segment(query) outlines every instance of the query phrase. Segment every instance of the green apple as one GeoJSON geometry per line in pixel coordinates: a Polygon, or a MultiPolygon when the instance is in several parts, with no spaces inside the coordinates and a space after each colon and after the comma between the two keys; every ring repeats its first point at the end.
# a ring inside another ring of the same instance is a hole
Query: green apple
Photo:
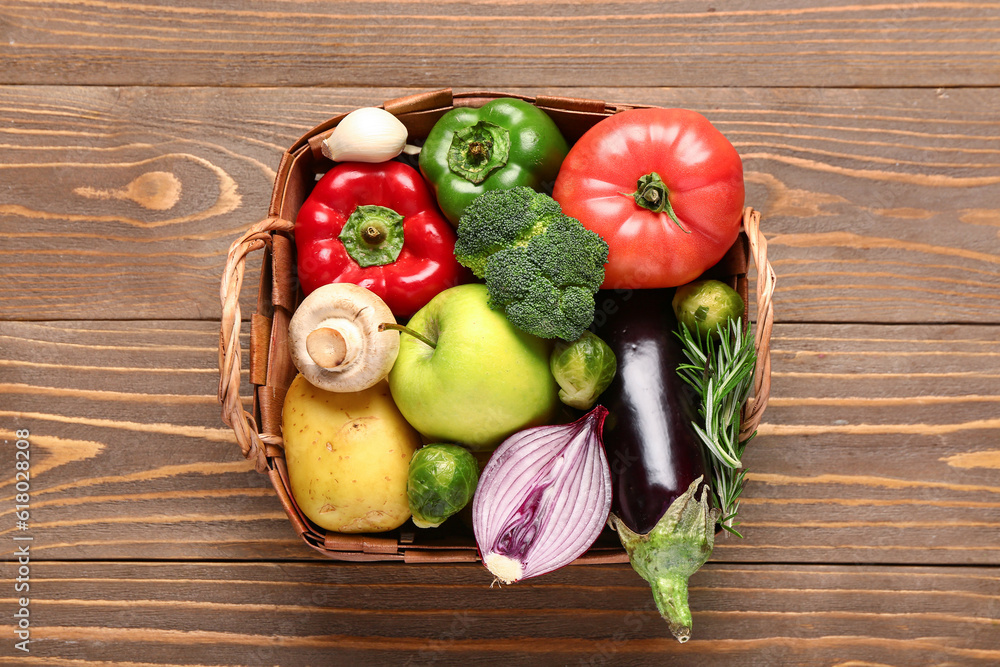
{"type": "Polygon", "coordinates": [[[442,291],[411,318],[407,326],[433,342],[435,347],[402,332],[398,356],[389,375],[392,396],[401,413],[414,428],[429,440],[458,443],[477,451],[491,449],[515,432],[526,427],[548,423],[558,408],[558,387],[549,369],[550,342],[519,330],[509,323],[505,316],[489,308],[487,288],[480,284],[465,284],[442,291]]]}

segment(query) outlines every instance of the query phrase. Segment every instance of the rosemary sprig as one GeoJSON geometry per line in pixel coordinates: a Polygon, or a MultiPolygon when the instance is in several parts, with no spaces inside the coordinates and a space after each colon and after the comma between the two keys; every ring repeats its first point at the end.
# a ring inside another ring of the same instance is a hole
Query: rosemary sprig
{"type": "Polygon", "coordinates": [[[741,460],[747,444],[757,432],[744,439],[740,439],[742,407],[750,394],[757,357],[753,337],[749,330],[744,333],[741,318],[730,320],[725,330],[720,326],[718,340],[711,336],[701,337],[681,323],[677,333],[689,363],[680,365],[678,371],[683,380],[696,390],[699,400],[699,413],[703,423],[693,423],[694,429],[711,456],[713,501],[720,510],[722,528],[742,538],[736,527],[740,496],[744,488],[746,471],[742,466],[741,460]]]}

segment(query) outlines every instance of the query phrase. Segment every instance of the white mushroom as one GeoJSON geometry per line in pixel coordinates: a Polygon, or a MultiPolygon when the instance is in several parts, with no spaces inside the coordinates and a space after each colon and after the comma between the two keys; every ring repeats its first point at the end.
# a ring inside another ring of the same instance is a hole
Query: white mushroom
{"type": "Polygon", "coordinates": [[[394,316],[382,299],[368,289],[349,283],[332,283],[316,289],[298,306],[289,323],[289,346],[291,357],[296,367],[309,382],[320,388],[337,392],[352,392],[367,389],[386,377],[397,357],[399,346],[399,332],[394,330],[379,331],[382,323],[395,324],[394,316]]]}

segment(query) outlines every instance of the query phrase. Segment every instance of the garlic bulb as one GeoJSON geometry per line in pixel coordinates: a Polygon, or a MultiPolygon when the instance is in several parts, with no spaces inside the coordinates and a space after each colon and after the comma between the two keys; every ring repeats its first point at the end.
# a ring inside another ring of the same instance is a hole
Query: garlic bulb
{"type": "Polygon", "coordinates": [[[405,147],[408,132],[403,123],[390,113],[382,109],[372,107],[358,109],[348,114],[337,126],[329,137],[322,142],[322,153],[332,160],[340,162],[351,161],[374,163],[387,161],[399,155],[405,147]]]}

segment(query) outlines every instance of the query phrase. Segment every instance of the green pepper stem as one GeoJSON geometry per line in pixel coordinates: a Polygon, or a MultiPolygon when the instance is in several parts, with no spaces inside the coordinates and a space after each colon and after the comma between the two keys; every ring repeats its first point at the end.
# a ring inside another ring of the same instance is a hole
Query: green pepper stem
{"type": "Polygon", "coordinates": [[[475,162],[481,162],[488,158],[488,147],[482,142],[475,141],[469,144],[468,153],[471,160],[475,162]]]}
{"type": "Polygon", "coordinates": [[[395,323],[381,323],[379,326],[379,331],[394,330],[405,333],[422,342],[431,348],[436,350],[436,344],[424,335],[406,326],[395,323]]]}
{"type": "Polygon", "coordinates": [[[505,128],[486,121],[479,121],[474,124],[458,129],[454,132],[447,154],[447,161],[450,171],[474,185],[478,185],[488,178],[490,174],[506,165],[511,147],[510,132],[505,128]]]}

